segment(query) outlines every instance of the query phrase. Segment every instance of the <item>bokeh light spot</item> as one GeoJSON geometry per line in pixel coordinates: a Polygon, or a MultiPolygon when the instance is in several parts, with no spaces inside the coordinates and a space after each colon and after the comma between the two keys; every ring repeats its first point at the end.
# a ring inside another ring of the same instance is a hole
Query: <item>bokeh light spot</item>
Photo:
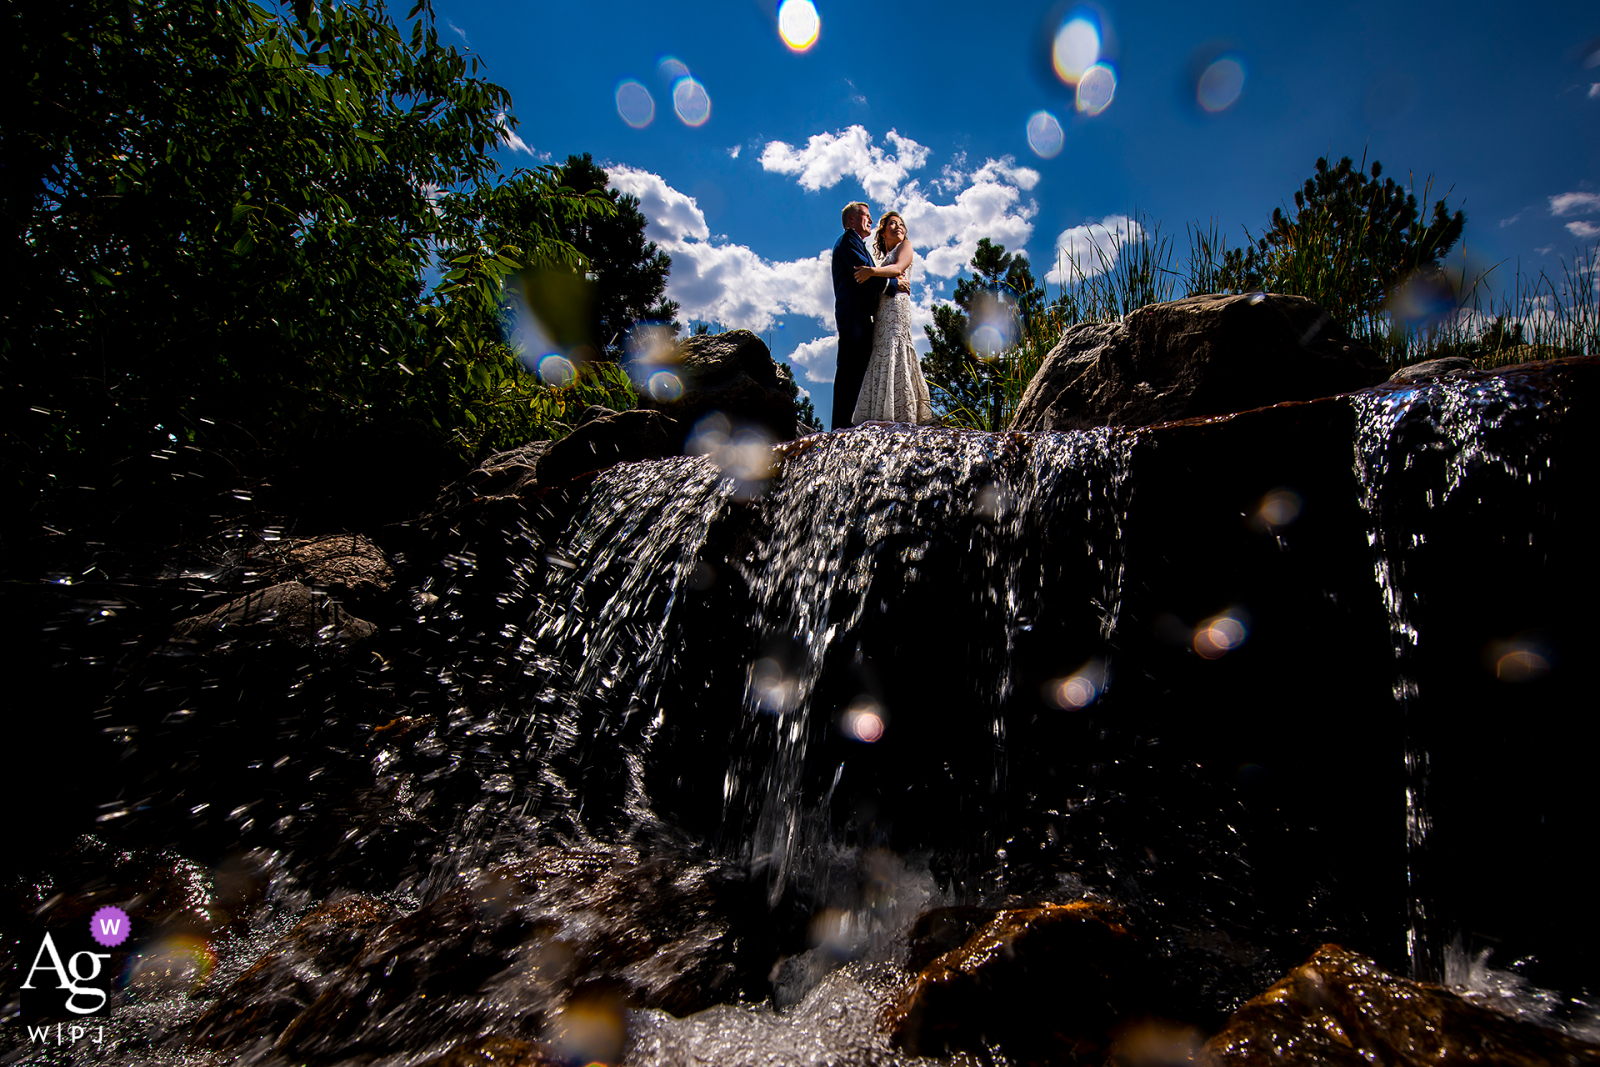
{"type": "Polygon", "coordinates": [[[653,399],[659,402],[665,403],[674,401],[680,398],[683,392],[682,382],[672,371],[660,370],[652,374],[648,380],[647,390],[653,399]]]}
{"type": "Polygon", "coordinates": [[[1116,88],[1116,76],[1111,67],[1097,62],[1086,70],[1077,85],[1075,105],[1080,112],[1093,116],[1102,113],[1112,102],[1116,88]]]}
{"type": "Polygon", "coordinates": [[[1295,490],[1285,487],[1280,487],[1272,490],[1263,496],[1257,507],[1255,515],[1255,525],[1274,531],[1292,524],[1298,519],[1303,508],[1303,500],[1295,490]]]}
{"type": "Polygon", "coordinates": [[[549,353],[540,358],[537,365],[537,372],[541,380],[548,385],[560,387],[570,384],[576,378],[576,370],[572,362],[559,353],[549,353]]]}
{"type": "Polygon", "coordinates": [[[761,494],[777,469],[773,449],[775,442],[769,434],[756,427],[735,428],[722,412],[712,412],[696,423],[685,445],[685,453],[708,456],[721,472],[735,479],[736,485],[734,494],[737,499],[751,499],[761,494]]]}
{"type": "Polygon", "coordinates": [[[691,77],[685,77],[678,80],[673,87],[674,110],[684,123],[692,127],[699,127],[709,120],[711,109],[711,100],[703,85],[691,77]]]}
{"type": "Polygon", "coordinates": [[[810,48],[816,41],[820,31],[820,18],[812,0],[784,0],[779,8],[778,21],[780,36],[791,50],[802,52],[810,48]]]}
{"type": "Polygon", "coordinates": [[[689,69],[683,62],[672,56],[668,55],[662,57],[658,63],[658,73],[668,85],[691,75],[689,69]]]}
{"type": "Polygon", "coordinates": [[[1520,635],[1512,640],[1492,642],[1485,650],[1485,659],[1499,681],[1516,684],[1538,681],[1551,672],[1552,664],[1549,650],[1543,642],[1520,635]]]}
{"type": "Polygon", "coordinates": [[[882,707],[869,696],[858,696],[848,707],[841,721],[841,727],[844,733],[857,740],[867,744],[875,743],[883,737],[886,727],[886,720],[882,707]]]}
{"type": "Polygon", "coordinates": [[[1194,631],[1192,644],[1195,650],[1203,659],[1215,660],[1240,647],[1247,639],[1249,632],[1248,622],[1242,612],[1230,611],[1203,621],[1194,631]]]}
{"type": "Polygon", "coordinates": [[[1245,79],[1245,70],[1239,59],[1233,56],[1225,55],[1217,59],[1207,66],[1198,80],[1195,99],[1206,112],[1218,113],[1232,106],[1239,99],[1245,79]]]}
{"type": "Polygon", "coordinates": [[[1096,21],[1087,15],[1078,15],[1065,21],[1055,36],[1052,52],[1053,65],[1058,77],[1069,85],[1077,85],[1084,74],[1100,58],[1101,34],[1096,21]]]}
{"type": "Polygon", "coordinates": [[[1039,156],[1046,159],[1053,158],[1060,153],[1064,145],[1064,134],[1058,119],[1048,111],[1041,110],[1033,114],[1029,119],[1027,126],[1027,137],[1030,148],[1039,156]]]}
{"type": "Polygon", "coordinates": [[[1108,672],[1104,662],[1097,659],[1089,662],[1069,676],[1046,682],[1042,690],[1042,696],[1047,703],[1061,710],[1068,711],[1080,710],[1093,704],[1104,691],[1108,678],[1108,672]]]}
{"type": "Polygon", "coordinates": [[[647,89],[637,81],[629,79],[621,82],[616,89],[615,98],[618,113],[625,123],[634,128],[644,128],[652,122],[655,115],[655,106],[653,98],[647,89]]]}
{"type": "Polygon", "coordinates": [[[756,707],[760,710],[772,714],[783,714],[795,707],[798,697],[798,684],[784,669],[781,663],[771,657],[762,657],[752,665],[750,686],[756,707]]]}

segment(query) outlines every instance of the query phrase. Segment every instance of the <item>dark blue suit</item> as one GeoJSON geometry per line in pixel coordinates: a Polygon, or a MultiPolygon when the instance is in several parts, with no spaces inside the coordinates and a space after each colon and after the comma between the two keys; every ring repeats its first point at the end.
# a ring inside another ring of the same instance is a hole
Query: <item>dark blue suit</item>
{"type": "Polygon", "coordinates": [[[832,252],[832,274],[835,297],[835,313],[839,339],[831,425],[836,429],[849,426],[872,350],[873,318],[881,297],[894,280],[873,278],[864,283],[855,282],[854,271],[859,266],[875,266],[860,235],[847,228],[834,246],[832,252]]]}

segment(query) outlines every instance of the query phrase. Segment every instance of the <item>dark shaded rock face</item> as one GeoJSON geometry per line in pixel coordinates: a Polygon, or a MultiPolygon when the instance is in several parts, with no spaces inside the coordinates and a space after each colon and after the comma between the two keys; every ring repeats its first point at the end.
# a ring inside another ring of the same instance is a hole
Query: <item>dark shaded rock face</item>
{"type": "Polygon", "coordinates": [[[1075,903],[999,911],[963,944],[930,962],[884,1013],[883,1024],[898,1047],[917,1055],[938,1055],[958,1050],[982,1053],[996,1043],[1012,1056],[1101,1063],[1117,1026],[1149,1013],[1149,967],[1142,949],[1114,908],[1081,900],[1075,903]]]}
{"type": "Polygon", "coordinates": [[[681,443],[681,430],[672,419],[657,411],[641,409],[625,412],[614,412],[585,421],[566,437],[556,442],[538,459],[534,478],[541,487],[559,485],[583,474],[605,469],[618,463],[661,458],[677,454],[681,443]]]}
{"type": "Polygon", "coordinates": [[[1387,374],[1377,354],[1353,341],[1317,304],[1305,298],[1273,294],[1201,295],[1142,308],[1116,324],[1084,324],[1069,330],[1045,360],[1025,394],[1009,429],[1065,431],[1111,426],[1134,426],[1243,411],[1286,401],[1306,400],[1355,390],[1381,382],[1387,374]]]}
{"type": "Polygon", "coordinates": [[[720,412],[733,423],[753,423],[761,426],[777,441],[792,439],[797,431],[793,402],[782,387],[778,369],[764,341],[748,330],[737,330],[690,338],[681,343],[660,365],[679,376],[683,395],[673,400],[657,399],[648,388],[641,391],[640,408],[663,412],[680,426],[679,446],[698,421],[712,412],[720,412]]]}
{"type": "Polygon", "coordinates": [[[1259,1064],[1313,1064],[1358,1067],[1379,1063],[1400,1067],[1447,1064],[1493,1064],[1507,1067],[1600,1064],[1600,1047],[1470,1003],[1444,989],[1396,977],[1360,955],[1331,944],[1320,947],[1307,962],[1249,1002],[1207,1044],[1196,1062],[1207,1067],[1252,1067],[1259,1064]]]}

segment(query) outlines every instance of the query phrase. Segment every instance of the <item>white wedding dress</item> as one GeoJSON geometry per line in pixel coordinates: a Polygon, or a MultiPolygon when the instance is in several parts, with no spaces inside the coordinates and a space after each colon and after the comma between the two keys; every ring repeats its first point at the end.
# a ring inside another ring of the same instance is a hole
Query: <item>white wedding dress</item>
{"type": "MultiPolygon", "coordinates": [[[[869,421],[927,424],[934,422],[929,393],[912,340],[911,323],[912,314],[909,294],[898,291],[898,284],[892,284],[881,299],[875,317],[872,351],[851,420],[854,425],[869,421]]],[[[888,251],[881,263],[893,262],[898,251],[897,247],[888,251]]]]}

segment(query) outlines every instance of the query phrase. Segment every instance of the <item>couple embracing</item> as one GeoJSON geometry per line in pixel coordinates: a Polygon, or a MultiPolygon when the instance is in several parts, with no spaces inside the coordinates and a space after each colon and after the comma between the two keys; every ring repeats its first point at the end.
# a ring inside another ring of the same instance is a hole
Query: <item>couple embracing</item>
{"type": "Polygon", "coordinates": [[[851,202],[841,212],[844,231],[832,250],[832,274],[839,341],[832,419],[834,429],[869,421],[929,424],[933,419],[929,395],[912,339],[908,276],[914,257],[903,218],[896,212],[886,212],[874,233],[870,209],[865,203],[851,202]]]}

